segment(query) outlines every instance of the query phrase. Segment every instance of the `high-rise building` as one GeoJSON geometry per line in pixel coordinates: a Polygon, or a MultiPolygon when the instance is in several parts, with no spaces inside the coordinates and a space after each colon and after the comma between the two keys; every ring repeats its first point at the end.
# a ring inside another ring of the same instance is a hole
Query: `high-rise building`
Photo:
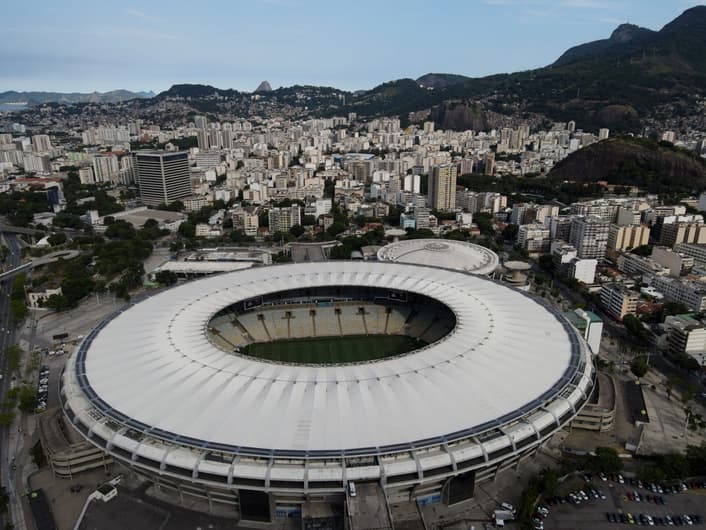
{"type": "Polygon", "coordinates": [[[610,225],[607,249],[614,251],[623,251],[639,247],[648,244],[650,229],[647,225],[634,225],[626,226],[610,225]]]}
{"type": "Polygon", "coordinates": [[[268,213],[269,229],[270,233],[283,232],[288,232],[294,225],[301,225],[301,208],[297,203],[289,207],[275,208],[271,208],[268,213]]]}
{"type": "Polygon", "coordinates": [[[93,160],[93,164],[94,178],[96,182],[114,182],[117,178],[118,173],[120,168],[119,167],[117,156],[113,154],[106,155],[102,155],[96,156],[93,160]]]}
{"type": "Polygon", "coordinates": [[[456,189],[457,169],[455,164],[442,164],[433,168],[429,181],[429,205],[432,209],[440,211],[454,211],[456,204],[456,189]]]}
{"type": "Polygon", "coordinates": [[[209,139],[209,133],[205,130],[198,130],[197,133],[197,145],[199,149],[206,150],[210,148],[209,139]]]}
{"type": "Polygon", "coordinates": [[[692,221],[682,222],[676,222],[663,225],[660,236],[660,244],[664,246],[673,247],[678,244],[685,243],[706,244],[706,226],[701,218],[692,221]]]}
{"type": "Polygon", "coordinates": [[[169,153],[165,152],[139,152],[136,154],[138,181],[142,201],[147,205],[158,205],[163,203],[168,204],[176,200],[188,197],[192,192],[191,187],[188,156],[186,152],[169,153]]]}
{"type": "Polygon", "coordinates": [[[577,251],[577,257],[583,259],[600,259],[605,256],[610,227],[610,222],[598,217],[590,216],[592,217],[577,217],[572,220],[571,231],[569,243],[575,247],[577,251]]]}
{"type": "Polygon", "coordinates": [[[206,129],[207,123],[207,118],[204,116],[196,115],[198,116],[194,116],[194,123],[197,128],[202,129],[206,129]]]}
{"type": "Polygon", "coordinates": [[[52,146],[49,135],[33,135],[32,140],[33,150],[36,152],[46,152],[52,150],[52,146]]]}

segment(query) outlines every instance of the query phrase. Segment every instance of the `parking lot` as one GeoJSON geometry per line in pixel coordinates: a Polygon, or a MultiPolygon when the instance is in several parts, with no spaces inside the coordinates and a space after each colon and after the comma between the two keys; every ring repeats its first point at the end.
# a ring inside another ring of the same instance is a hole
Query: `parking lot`
{"type": "Polygon", "coordinates": [[[621,484],[617,476],[603,480],[596,475],[572,491],[574,499],[567,495],[560,499],[554,498],[546,499],[545,505],[549,508],[549,515],[542,521],[544,529],[606,529],[629,525],[662,526],[703,526],[706,509],[706,490],[703,482],[672,486],[645,484],[636,480],[625,478],[621,484]]]}

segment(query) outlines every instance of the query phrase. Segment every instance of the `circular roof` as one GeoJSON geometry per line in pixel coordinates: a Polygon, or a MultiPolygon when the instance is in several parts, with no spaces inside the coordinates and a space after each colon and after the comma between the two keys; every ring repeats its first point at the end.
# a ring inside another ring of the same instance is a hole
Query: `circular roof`
{"type": "Polygon", "coordinates": [[[424,442],[433,439],[453,440],[521,417],[561,392],[579,369],[581,354],[580,339],[567,323],[525,294],[484,278],[443,269],[377,262],[327,262],[264,267],[214,276],[176,286],[128,308],[92,333],[74,358],[76,374],[83,395],[105,414],[153,435],[219,444],[235,448],[261,448],[310,454],[317,451],[368,449],[424,442]],[[217,311],[240,300],[299,287],[328,285],[377,286],[417,292],[441,301],[456,314],[457,327],[437,343],[403,356],[361,364],[316,366],[280,364],[229,354],[214,346],[207,338],[207,323],[217,311]]]}
{"type": "Polygon", "coordinates": [[[475,274],[486,275],[491,274],[497,267],[499,263],[498,255],[487,248],[474,244],[460,241],[443,239],[414,239],[391,243],[378,251],[378,261],[389,261],[455,269],[475,274]]]}

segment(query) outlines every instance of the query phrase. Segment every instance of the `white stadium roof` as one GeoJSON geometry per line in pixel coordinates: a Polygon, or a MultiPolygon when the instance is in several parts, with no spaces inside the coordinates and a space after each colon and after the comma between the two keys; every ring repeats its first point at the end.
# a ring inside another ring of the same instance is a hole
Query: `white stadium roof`
{"type": "Polygon", "coordinates": [[[256,268],[205,278],[174,287],[132,306],[94,331],[70,360],[64,387],[68,407],[77,414],[94,416],[97,408],[105,415],[149,435],[196,445],[206,442],[210,447],[251,448],[300,453],[388,448],[402,444],[424,445],[430,439],[452,440],[510,422],[544,405],[567,387],[586,357],[586,349],[566,322],[523,293],[484,278],[449,270],[392,263],[360,262],[324,262],[256,268]],[[456,315],[457,327],[438,342],[409,354],[367,363],[344,365],[295,365],[264,361],[224,352],[207,339],[207,322],[220,310],[240,300],[293,288],[328,285],[370,286],[418,292],[445,303],[456,315]]]}
{"type": "Polygon", "coordinates": [[[482,246],[461,241],[442,239],[414,239],[395,242],[381,248],[378,252],[378,261],[390,261],[455,269],[481,275],[489,275],[498,267],[499,259],[496,253],[482,246]]]}

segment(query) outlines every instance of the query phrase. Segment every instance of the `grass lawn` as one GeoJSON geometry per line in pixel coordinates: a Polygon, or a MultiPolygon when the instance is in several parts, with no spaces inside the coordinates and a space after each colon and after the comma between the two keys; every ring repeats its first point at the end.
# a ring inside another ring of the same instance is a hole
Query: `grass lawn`
{"type": "Polygon", "coordinates": [[[360,362],[383,358],[398,355],[425,346],[426,342],[404,335],[354,335],[344,336],[295,339],[252,344],[240,349],[242,354],[263,359],[290,363],[313,364],[334,364],[360,362]]]}

